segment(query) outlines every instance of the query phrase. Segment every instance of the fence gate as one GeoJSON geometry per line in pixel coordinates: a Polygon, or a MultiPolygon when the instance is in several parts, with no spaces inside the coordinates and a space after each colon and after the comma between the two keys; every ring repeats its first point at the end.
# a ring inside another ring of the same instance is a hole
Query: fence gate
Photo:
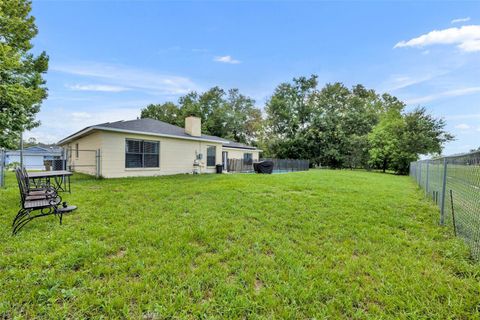
{"type": "Polygon", "coordinates": [[[65,155],[67,170],[75,172],[83,173],[96,176],[97,178],[101,176],[100,155],[100,149],[95,150],[79,149],[65,149],[65,155]]]}

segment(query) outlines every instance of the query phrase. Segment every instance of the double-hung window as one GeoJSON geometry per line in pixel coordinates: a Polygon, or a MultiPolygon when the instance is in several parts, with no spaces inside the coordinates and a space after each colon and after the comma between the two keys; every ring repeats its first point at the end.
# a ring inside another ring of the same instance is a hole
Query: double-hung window
{"type": "Polygon", "coordinates": [[[244,157],[243,158],[244,164],[248,165],[252,165],[253,163],[253,158],[252,153],[244,153],[244,157]]]}
{"type": "Polygon", "coordinates": [[[125,150],[125,168],[159,168],[159,141],[151,141],[130,139],[126,139],[125,150]]]}
{"type": "Polygon", "coordinates": [[[216,146],[208,146],[207,149],[207,166],[215,166],[216,164],[216,146]]]}

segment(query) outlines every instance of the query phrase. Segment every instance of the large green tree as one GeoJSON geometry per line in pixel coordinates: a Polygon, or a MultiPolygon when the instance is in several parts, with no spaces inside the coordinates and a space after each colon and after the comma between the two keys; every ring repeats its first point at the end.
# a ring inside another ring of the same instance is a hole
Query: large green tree
{"type": "Polygon", "coordinates": [[[47,97],[47,90],[42,75],[48,70],[48,57],[44,51],[36,56],[30,52],[32,48],[32,40],[38,33],[34,18],[30,14],[32,2],[24,0],[0,0],[0,146],[8,148],[16,147],[21,131],[32,129],[40,124],[34,118],[39,111],[41,102],[47,97]]]}
{"type": "Polygon", "coordinates": [[[388,169],[400,174],[407,174],[410,162],[418,160],[420,155],[435,154],[440,154],[442,150],[444,143],[452,140],[453,136],[444,130],[445,124],[444,119],[437,119],[427,113],[425,108],[417,108],[410,112],[402,113],[403,108],[392,108],[383,116],[380,122],[372,131],[369,136],[369,144],[370,164],[385,171],[388,169]]]}
{"type": "Polygon", "coordinates": [[[379,115],[382,109],[381,101],[375,92],[358,85],[350,89],[339,83],[328,84],[321,89],[317,88],[317,77],[314,75],[309,78],[302,77],[293,79],[293,83],[285,83],[278,86],[266,106],[266,148],[273,156],[281,157],[310,159],[312,163],[337,167],[355,167],[364,166],[368,157],[367,144],[367,135],[378,121],[379,115]]]}
{"type": "Polygon", "coordinates": [[[262,119],[261,111],[255,107],[255,101],[252,99],[240,93],[238,89],[232,89],[227,92],[219,87],[214,87],[202,93],[191,92],[179,98],[178,105],[171,102],[163,103],[165,104],[150,105],[143,109],[141,113],[141,118],[151,118],[163,121],[174,125],[183,126],[185,117],[190,116],[196,116],[202,118],[202,133],[212,135],[244,143],[256,143],[256,142],[261,131],[262,119]]]}
{"type": "Polygon", "coordinates": [[[175,125],[181,125],[183,118],[181,111],[175,103],[171,102],[167,102],[162,104],[151,104],[141,110],[141,118],[149,118],[158,120],[169,123],[175,125]]]}
{"type": "Polygon", "coordinates": [[[396,98],[388,94],[381,95],[360,85],[348,88],[341,83],[326,84],[322,89],[317,88],[317,76],[294,78],[292,83],[283,83],[278,86],[266,104],[265,134],[261,144],[262,148],[267,151],[269,156],[284,158],[307,158],[314,164],[336,168],[346,168],[371,167],[403,173],[407,172],[409,162],[418,159],[419,155],[429,153],[439,153],[444,143],[452,138],[444,129],[445,123],[426,113],[425,109],[420,108],[408,113],[404,112],[405,104],[396,98]]]}

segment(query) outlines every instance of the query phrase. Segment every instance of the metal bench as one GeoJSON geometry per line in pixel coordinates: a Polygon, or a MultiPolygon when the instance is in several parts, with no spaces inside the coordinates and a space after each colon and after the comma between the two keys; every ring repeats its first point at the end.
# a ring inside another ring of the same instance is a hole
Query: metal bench
{"type": "Polygon", "coordinates": [[[49,215],[54,215],[58,216],[61,224],[64,213],[72,211],[77,208],[74,206],[67,206],[65,202],[62,205],[62,199],[54,189],[48,186],[44,186],[35,188],[31,188],[26,173],[21,168],[17,168],[15,171],[20,193],[21,203],[21,208],[17,214],[12,224],[12,234],[14,235],[30,221],[36,218],[49,215]]]}

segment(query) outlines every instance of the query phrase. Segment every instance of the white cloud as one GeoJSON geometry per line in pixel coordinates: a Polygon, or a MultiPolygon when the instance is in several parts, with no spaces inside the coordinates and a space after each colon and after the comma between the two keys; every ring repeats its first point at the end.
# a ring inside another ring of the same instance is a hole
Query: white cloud
{"type": "Polygon", "coordinates": [[[480,51],[480,39],[477,40],[465,41],[458,46],[459,48],[466,52],[475,52],[480,51]]]}
{"type": "Polygon", "coordinates": [[[389,88],[385,91],[393,91],[401,89],[428,81],[437,76],[437,75],[432,74],[429,74],[425,75],[417,76],[399,75],[395,75],[391,76],[389,80],[387,82],[386,87],[389,88]]]}
{"type": "Polygon", "coordinates": [[[225,55],[227,56],[218,56],[214,58],[214,61],[224,63],[234,64],[238,64],[242,62],[241,61],[234,59],[229,55],[225,55]]]}
{"type": "Polygon", "coordinates": [[[462,88],[451,90],[444,91],[439,93],[425,96],[408,99],[407,99],[406,103],[409,104],[417,104],[424,103],[432,101],[443,98],[451,97],[460,96],[477,93],[480,92],[480,87],[465,87],[467,88],[462,88]]]}
{"type": "Polygon", "coordinates": [[[84,112],[75,112],[71,113],[72,116],[74,121],[86,119],[88,119],[92,118],[92,115],[90,113],[84,112]]]}
{"type": "Polygon", "coordinates": [[[470,21],[471,18],[470,17],[466,17],[464,18],[459,18],[451,20],[451,22],[452,24],[466,22],[470,21]]]}
{"type": "Polygon", "coordinates": [[[393,48],[410,47],[422,47],[439,44],[454,44],[461,50],[467,52],[475,52],[480,51],[480,25],[468,25],[457,28],[456,27],[440,30],[435,30],[407,41],[399,41],[393,48]]]}
{"type": "Polygon", "coordinates": [[[76,63],[78,64],[58,65],[52,66],[51,71],[65,73],[82,77],[99,79],[109,82],[108,86],[113,87],[121,87],[136,90],[144,91],[151,94],[156,94],[163,95],[167,94],[172,95],[181,95],[193,90],[198,90],[198,87],[188,78],[179,76],[167,75],[127,66],[101,63],[76,63]]]}
{"type": "Polygon", "coordinates": [[[461,124],[459,124],[455,126],[456,129],[465,130],[467,130],[471,128],[471,126],[467,124],[463,123],[461,124]]]}
{"type": "Polygon", "coordinates": [[[72,90],[77,91],[90,91],[111,92],[119,92],[131,90],[128,88],[120,86],[108,85],[84,85],[76,84],[74,85],[66,85],[66,87],[72,90]]]}
{"type": "Polygon", "coordinates": [[[478,114],[461,114],[449,115],[445,116],[445,119],[448,120],[463,120],[476,119],[480,119],[480,113],[478,114]]]}

